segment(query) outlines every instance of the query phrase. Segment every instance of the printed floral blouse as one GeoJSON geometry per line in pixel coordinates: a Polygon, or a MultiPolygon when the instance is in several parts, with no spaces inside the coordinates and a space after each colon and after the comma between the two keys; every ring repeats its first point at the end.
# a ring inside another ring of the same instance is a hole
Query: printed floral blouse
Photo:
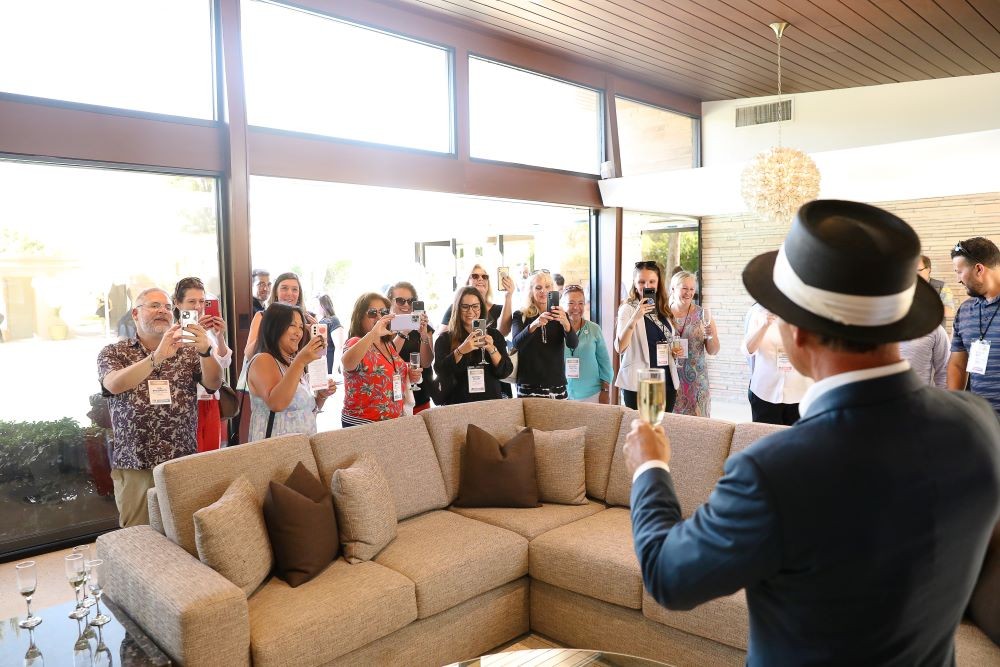
{"type": "MultiPolygon", "coordinates": [[[[373,344],[365,354],[357,368],[344,370],[345,397],[342,417],[345,422],[361,423],[393,419],[403,415],[403,400],[393,400],[393,378],[397,373],[401,379],[401,385],[404,393],[408,384],[406,363],[390,343],[388,347],[391,354],[387,358],[373,344]]],[[[361,338],[352,336],[345,344],[344,352],[352,348],[361,338]]]]}

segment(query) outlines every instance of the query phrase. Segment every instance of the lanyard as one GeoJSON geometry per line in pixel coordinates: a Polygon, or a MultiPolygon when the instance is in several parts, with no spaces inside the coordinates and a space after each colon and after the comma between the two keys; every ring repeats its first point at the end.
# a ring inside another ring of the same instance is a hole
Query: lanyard
{"type": "Polygon", "coordinates": [[[980,340],[984,340],[985,336],[989,329],[1000,308],[1000,299],[994,304],[994,312],[988,322],[985,330],[983,329],[982,322],[982,312],[984,305],[982,304],[979,305],[979,324],[980,340]]]}
{"type": "Polygon", "coordinates": [[[393,346],[386,343],[382,343],[387,347],[387,349],[391,350],[389,356],[387,356],[378,348],[377,344],[373,343],[372,347],[374,347],[379,354],[381,356],[387,361],[392,369],[392,371],[395,375],[396,369],[393,359],[395,355],[393,346]]]}
{"type": "Polygon", "coordinates": [[[647,314],[645,317],[650,321],[654,323],[661,331],[664,337],[663,339],[668,341],[672,339],[673,335],[673,331],[666,326],[664,326],[663,322],[657,317],[653,317],[652,314],[647,314]]]}
{"type": "Polygon", "coordinates": [[[678,334],[682,337],[690,315],[694,304],[690,304],[681,324],[678,328],[678,334]]]}

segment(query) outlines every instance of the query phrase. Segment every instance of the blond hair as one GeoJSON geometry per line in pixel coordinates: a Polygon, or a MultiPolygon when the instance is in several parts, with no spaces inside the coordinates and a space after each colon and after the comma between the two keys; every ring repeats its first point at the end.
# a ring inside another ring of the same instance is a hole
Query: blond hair
{"type": "Polygon", "coordinates": [[[540,270],[530,277],[526,294],[526,300],[523,308],[522,313],[525,318],[534,317],[541,313],[534,302],[533,295],[533,287],[537,280],[541,278],[547,280],[549,289],[548,291],[553,291],[554,284],[551,274],[545,270],[540,270]]]}
{"type": "Polygon", "coordinates": [[[697,294],[698,286],[697,276],[693,273],[689,272],[684,269],[673,274],[670,280],[669,300],[671,306],[672,306],[679,302],[679,298],[675,297],[675,293],[678,289],[683,281],[689,279],[694,280],[695,286],[695,291],[697,294]]]}

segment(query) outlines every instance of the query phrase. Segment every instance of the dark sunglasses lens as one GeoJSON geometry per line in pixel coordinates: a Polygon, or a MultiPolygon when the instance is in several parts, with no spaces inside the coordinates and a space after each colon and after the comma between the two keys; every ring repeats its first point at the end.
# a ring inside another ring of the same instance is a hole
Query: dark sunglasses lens
{"type": "Polygon", "coordinates": [[[400,297],[395,297],[395,303],[400,306],[406,305],[410,305],[416,300],[413,298],[408,299],[400,297]]]}

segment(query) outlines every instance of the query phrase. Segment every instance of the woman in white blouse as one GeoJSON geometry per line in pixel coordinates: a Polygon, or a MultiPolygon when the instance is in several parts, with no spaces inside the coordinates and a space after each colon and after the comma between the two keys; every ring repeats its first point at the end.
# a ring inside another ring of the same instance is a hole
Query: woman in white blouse
{"type": "Polygon", "coordinates": [[[754,422],[790,425],[799,419],[798,405],[807,388],[814,382],[797,372],[792,366],[784,350],[775,315],[771,313],[758,304],[754,304],[750,311],[742,349],[751,360],[752,370],[748,395],[754,422]]]}

